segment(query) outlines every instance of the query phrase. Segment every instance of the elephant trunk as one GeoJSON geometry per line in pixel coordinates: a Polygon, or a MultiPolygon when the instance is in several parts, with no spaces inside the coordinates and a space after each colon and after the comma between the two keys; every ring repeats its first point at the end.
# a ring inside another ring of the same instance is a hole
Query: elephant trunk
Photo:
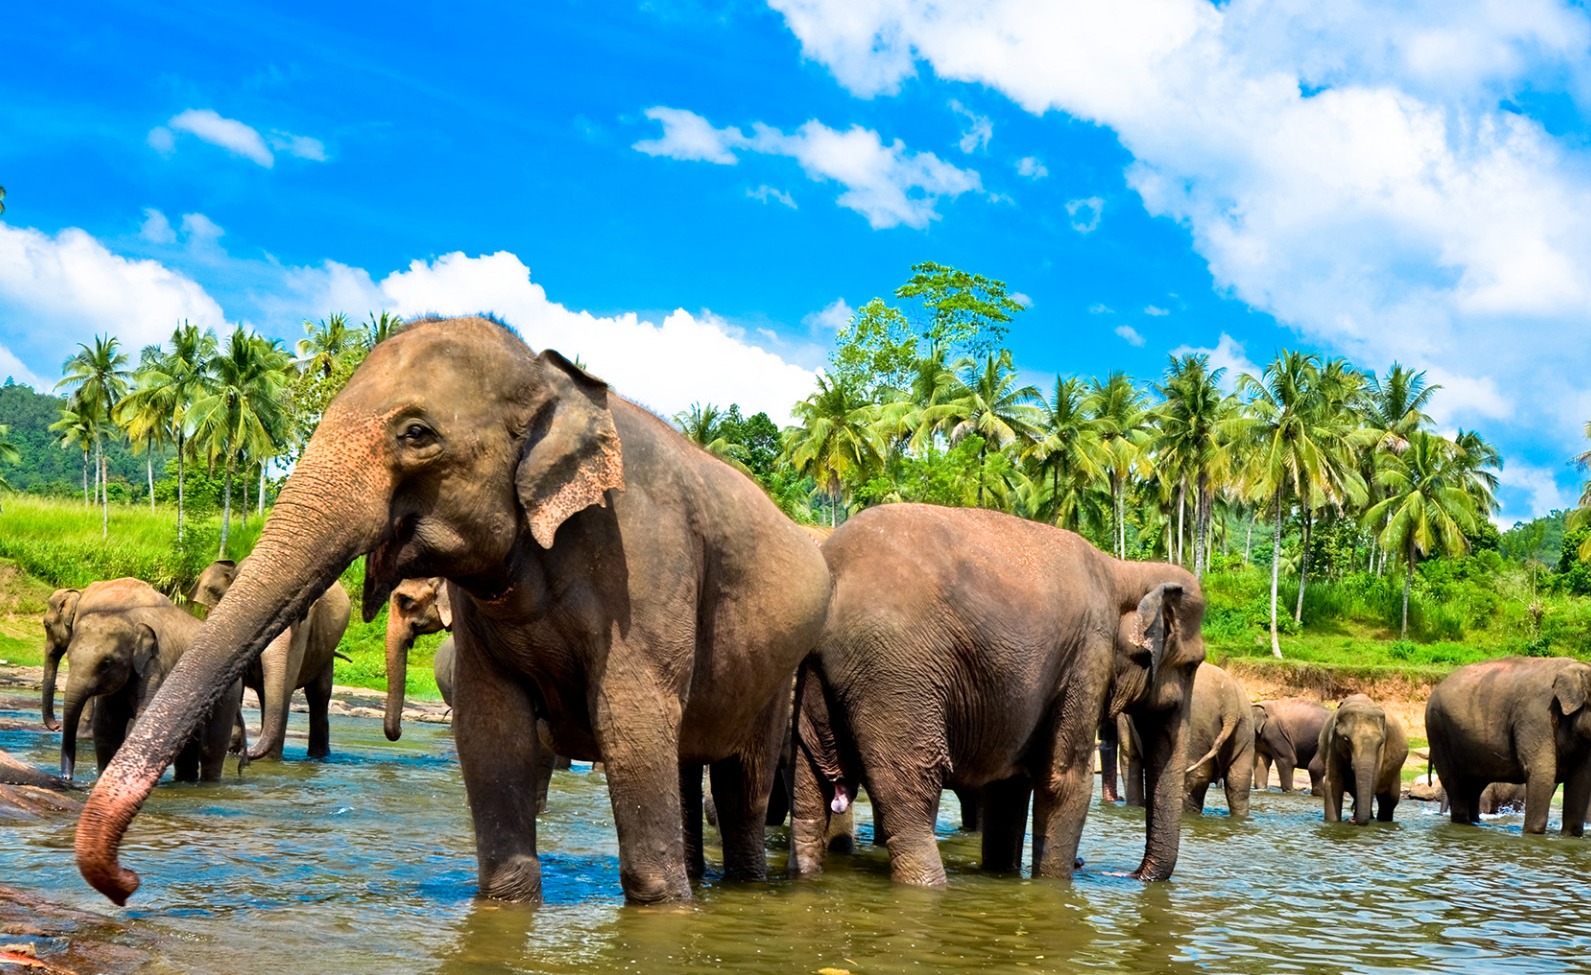
{"type": "Polygon", "coordinates": [[[92,695],[70,686],[63,702],[63,720],[61,726],[61,751],[60,760],[61,778],[70,783],[74,775],[78,728],[85,708],[92,695]]]}
{"type": "Polygon", "coordinates": [[[59,662],[65,648],[58,648],[52,645],[46,648],[42,686],[42,704],[41,709],[43,725],[49,731],[61,730],[61,724],[55,719],[54,704],[59,662]]]}
{"type": "Polygon", "coordinates": [[[1353,824],[1362,826],[1369,823],[1371,816],[1376,774],[1379,764],[1379,749],[1375,748],[1355,749],[1353,768],[1355,787],[1353,824]]]}
{"type": "Polygon", "coordinates": [[[1146,825],[1146,845],[1143,860],[1132,876],[1144,881],[1166,880],[1171,877],[1179,855],[1181,818],[1187,765],[1186,744],[1189,709],[1188,696],[1184,696],[1182,703],[1175,710],[1134,716],[1145,771],[1146,825]]]}
{"type": "Polygon", "coordinates": [[[386,633],[386,658],[387,692],[384,717],[384,729],[386,737],[393,742],[399,740],[402,732],[402,713],[405,700],[408,655],[415,639],[414,629],[409,621],[392,614],[389,618],[386,633]]]}
{"type": "Polygon", "coordinates": [[[286,485],[251,557],[241,569],[227,597],[214,610],[96,784],[80,818],[74,849],[80,871],[89,883],[117,904],[124,904],[140,883],[137,874],[120,866],[118,854],[124,834],[161,775],[199,722],[267,644],[306,612],[312,601],[328,588],[355,557],[374,548],[385,532],[392,478],[379,452],[385,419],[379,416],[349,417],[334,404],[286,485]]]}
{"type": "Polygon", "coordinates": [[[262,679],[261,726],[259,736],[246,754],[250,761],[261,760],[280,753],[285,738],[296,667],[291,666],[291,651],[295,640],[294,627],[290,627],[274,638],[261,655],[260,660],[262,679]]]}

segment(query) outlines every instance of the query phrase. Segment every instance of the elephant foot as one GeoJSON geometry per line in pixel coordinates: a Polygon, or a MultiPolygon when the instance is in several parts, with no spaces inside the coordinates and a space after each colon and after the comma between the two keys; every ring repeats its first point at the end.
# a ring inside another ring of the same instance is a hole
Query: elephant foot
{"type": "Polygon", "coordinates": [[[537,904],[542,903],[542,886],[539,860],[533,856],[520,856],[507,861],[491,870],[489,875],[483,869],[479,882],[480,897],[518,903],[537,904]]]}
{"type": "Polygon", "coordinates": [[[627,901],[636,904],[653,904],[673,902],[687,902],[693,899],[684,869],[680,870],[677,878],[672,878],[663,872],[648,872],[644,874],[621,869],[621,884],[627,901]]]}

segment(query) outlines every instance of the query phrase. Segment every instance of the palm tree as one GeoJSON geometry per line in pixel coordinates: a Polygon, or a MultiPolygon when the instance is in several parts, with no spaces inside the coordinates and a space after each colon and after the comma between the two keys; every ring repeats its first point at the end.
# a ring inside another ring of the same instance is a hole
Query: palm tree
{"type": "Polygon", "coordinates": [[[799,424],[784,431],[783,461],[790,464],[799,475],[812,477],[828,492],[831,502],[831,527],[837,523],[837,509],[842,506],[844,480],[883,463],[884,446],[876,425],[879,408],[864,397],[859,386],[842,378],[818,373],[816,392],[793,407],[792,412],[799,424]]]}
{"type": "Polygon", "coordinates": [[[1281,554],[1281,530],[1286,508],[1294,501],[1307,510],[1323,502],[1363,498],[1364,486],[1349,458],[1350,439],[1339,414],[1331,413],[1331,405],[1340,395],[1331,382],[1324,384],[1318,358],[1314,355],[1285,350],[1264,369],[1261,379],[1245,373],[1238,379],[1239,392],[1249,397],[1244,415],[1225,425],[1229,432],[1246,440],[1249,447],[1247,476],[1253,493],[1268,498],[1273,510],[1273,551],[1270,607],[1272,652],[1281,658],[1277,620],[1277,599],[1281,554]]]}
{"type": "Polygon", "coordinates": [[[1408,601],[1417,560],[1440,549],[1451,555],[1462,554],[1467,545],[1465,532],[1474,531],[1477,523],[1476,499],[1472,491],[1472,481],[1461,450],[1454,443],[1424,431],[1413,430],[1402,454],[1389,454],[1377,477],[1387,496],[1366,513],[1366,523],[1374,525],[1386,522],[1379,539],[1388,550],[1398,552],[1407,564],[1402,604],[1401,636],[1407,637],[1408,601]]]}
{"type": "Polygon", "coordinates": [[[1036,438],[1026,453],[1040,482],[1047,478],[1049,488],[1044,501],[1036,509],[1043,519],[1061,527],[1078,528],[1085,495],[1092,483],[1105,479],[1106,455],[1095,422],[1087,416],[1088,391],[1082,379],[1057,377],[1052,395],[1040,402],[1036,438]]]}
{"type": "Polygon", "coordinates": [[[214,383],[210,390],[190,408],[195,438],[205,452],[212,468],[221,463],[224,477],[224,505],[219,558],[225,557],[230,524],[232,481],[247,457],[268,458],[276,455],[287,431],[288,417],[281,404],[291,357],[274,341],[250,335],[240,327],[233,330],[224,350],[214,360],[214,383]]]}
{"type": "Polygon", "coordinates": [[[679,412],[674,417],[674,421],[686,438],[703,447],[707,452],[750,476],[750,471],[744,463],[746,452],[745,447],[728,439],[725,421],[727,415],[712,404],[693,403],[689,410],[679,412]]]}
{"type": "Polygon", "coordinates": [[[130,397],[129,409],[161,417],[166,427],[165,436],[176,445],[178,498],[177,531],[179,540],[185,536],[185,462],[191,450],[189,442],[193,431],[191,415],[194,404],[211,393],[214,381],[214,364],[217,348],[216,336],[212,330],[199,328],[185,321],[173,331],[170,340],[170,349],[141,369],[136,377],[137,389],[130,397]]]}
{"type": "Polygon", "coordinates": [[[942,432],[952,446],[971,434],[979,436],[984,441],[979,453],[978,507],[984,504],[988,452],[991,447],[998,452],[1013,446],[1020,449],[1036,440],[1042,413],[1032,403],[1042,397],[1034,385],[1016,386],[1017,378],[1010,351],[1003,350],[987,354],[981,368],[969,357],[958,360],[940,403],[921,410],[918,421],[922,429],[942,432]]]}
{"type": "Polygon", "coordinates": [[[1126,558],[1125,527],[1125,494],[1128,481],[1134,472],[1142,468],[1148,437],[1145,426],[1149,413],[1143,394],[1124,372],[1112,372],[1103,384],[1096,377],[1090,381],[1088,411],[1098,433],[1105,456],[1105,465],[1112,506],[1113,545],[1117,558],[1126,558]]]}
{"type": "Polygon", "coordinates": [[[1178,558],[1181,559],[1181,494],[1188,476],[1194,481],[1193,569],[1197,577],[1207,569],[1214,480],[1231,462],[1227,438],[1222,435],[1223,424],[1236,410],[1236,398],[1222,392],[1220,385],[1226,369],[1209,370],[1208,355],[1188,354],[1179,358],[1171,356],[1164,383],[1156,387],[1165,400],[1158,412],[1158,452],[1174,460],[1170,467],[1186,477],[1179,478],[1178,558]]]}
{"type": "Polygon", "coordinates": [[[93,423],[77,412],[75,398],[70,400],[62,407],[60,418],[48,427],[49,431],[62,434],[58,444],[62,449],[80,449],[83,454],[82,477],[85,506],[90,505],[89,488],[89,458],[94,442],[93,423]]]}
{"type": "MultiPolygon", "coordinates": [[[[0,423],[0,464],[15,464],[20,462],[20,453],[14,444],[7,439],[10,432],[10,426],[0,423]]],[[[1,475],[0,478],[0,489],[9,489],[9,485],[1,475]]]]}
{"type": "Polygon", "coordinates": [[[363,326],[365,346],[370,349],[401,331],[407,325],[400,316],[386,311],[369,313],[369,321],[363,326]]]}
{"type": "Polygon", "coordinates": [[[93,347],[80,342],[79,352],[67,360],[63,367],[63,376],[56,388],[73,390],[78,403],[77,414],[93,423],[95,457],[101,489],[102,521],[102,537],[108,537],[108,497],[105,489],[106,471],[102,444],[104,427],[112,418],[116,406],[127,391],[127,356],[117,350],[119,343],[115,336],[95,336],[93,347]]]}
{"type": "Polygon", "coordinates": [[[303,324],[307,337],[298,342],[296,348],[300,365],[306,373],[318,373],[323,377],[329,377],[346,358],[365,344],[367,332],[349,326],[346,316],[341,313],[333,313],[327,319],[317,323],[306,319],[303,324]]]}

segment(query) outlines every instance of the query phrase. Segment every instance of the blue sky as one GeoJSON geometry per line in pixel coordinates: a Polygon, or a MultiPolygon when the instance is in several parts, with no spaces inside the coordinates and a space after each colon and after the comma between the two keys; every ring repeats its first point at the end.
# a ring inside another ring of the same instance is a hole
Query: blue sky
{"type": "Polygon", "coordinates": [[[1547,2],[1379,4],[1177,0],[1079,5],[1017,0],[922,5],[890,0],[541,3],[407,8],[353,4],[28,4],[10,13],[0,85],[0,373],[49,384],[78,343],[110,330],[133,348],[165,338],[179,319],[246,326],[291,341],[326,313],[498,311],[533,343],[578,355],[622,392],[668,414],[699,400],[785,413],[807,389],[848,310],[894,290],[914,262],[931,259],[1000,278],[1030,303],[1009,337],[1024,375],[1043,386],[1056,374],[1160,376],[1169,353],[1201,349],[1234,372],[1264,365],[1280,347],[1303,347],[1381,371],[1396,359],[1443,383],[1434,412],[1442,428],[1479,428],[1505,452],[1502,522],[1572,503],[1582,476],[1567,461],[1584,447],[1591,303],[1591,21],[1582,8],[1547,2]]]}

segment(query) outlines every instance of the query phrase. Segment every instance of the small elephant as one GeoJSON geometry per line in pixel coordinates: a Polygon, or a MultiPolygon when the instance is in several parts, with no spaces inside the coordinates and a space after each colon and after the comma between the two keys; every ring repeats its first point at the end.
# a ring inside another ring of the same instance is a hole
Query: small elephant
{"type": "Polygon", "coordinates": [[[55,718],[54,707],[59,661],[69,645],[77,615],[103,611],[115,611],[143,607],[168,607],[173,605],[167,597],[142,580],[130,577],[122,577],[117,579],[95,582],[82,589],[62,588],[55,591],[49,598],[43,619],[46,641],[44,660],[41,715],[44,726],[51,731],[61,730],[61,725],[55,718]]]}
{"type": "MultiPolygon", "coordinates": [[[[1494,782],[1487,785],[1480,795],[1479,804],[1479,812],[1483,815],[1492,815],[1511,812],[1520,812],[1524,810],[1527,791],[1523,783],[1506,783],[1494,782]]],[[[1450,802],[1445,787],[1440,794],[1440,812],[1450,812],[1450,802]]]]}
{"type": "MultiPolygon", "coordinates": [[[[386,654],[387,694],[384,717],[384,730],[388,739],[395,741],[401,737],[402,715],[406,689],[408,655],[417,637],[452,629],[452,612],[445,579],[434,578],[406,579],[395,587],[389,601],[385,648],[386,654]]],[[[453,642],[449,636],[437,650],[432,666],[445,703],[452,707],[452,666],[453,642]],[[442,660],[445,646],[447,656],[446,663],[442,660]]]]}
{"type": "Polygon", "coordinates": [[[1284,792],[1292,792],[1295,769],[1302,767],[1308,769],[1312,793],[1318,793],[1321,787],[1322,769],[1314,760],[1317,753],[1320,732],[1329,715],[1329,710],[1318,702],[1301,697],[1260,701],[1252,705],[1255,734],[1256,767],[1255,772],[1255,788],[1267,788],[1271,763],[1275,763],[1280,788],[1284,792]]]}
{"type": "MultiPolygon", "coordinates": [[[[282,758],[292,693],[302,687],[309,704],[308,758],[317,759],[329,756],[329,705],[333,684],[333,668],[336,648],[346,630],[351,614],[350,600],[339,582],[334,581],[311,605],[307,613],[269,643],[247,669],[244,684],[255,692],[261,707],[261,732],[247,756],[251,760],[282,758]]],[[[203,571],[189,598],[210,610],[217,606],[241,570],[241,564],[219,559],[203,571]]]]}
{"type": "MultiPolygon", "coordinates": [[[[98,767],[103,770],[123,744],[129,730],[188,647],[201,623],[183,610],[169,604],[114,612],[78,613],[65,656],[69,669],[62,714],[61,777],[69,782],[74,776],[79,719],[88,701],[95,700],[92,728],[98,767]]],[[[242,685],[237,681],[211,710],[175,759],[176,777],[184,781],[219,781],[241,699],[242,685]]]]}
{"type": "Polygon", "coordinates": [[[1498,781],[1526,784],[1524,833],[1545,833],[1552,796],[1560,782],[1564,784],[1561,833],[1582,836],[1591,786],[1591,666],[1571,659],[1513,657],[1460,666],[1432,690],[1425,712],[1431,762],[1448,793],[1452,823],[1477,824],[1481,813],[1480,796],[1487,785],[1498,781]]]}
{"type": "Polygon", "coordinates": [[[1217,666],[1201,662],[1194,677],[1187,753],[1199,756],[1188,764],[1184,789],[1185,811],[1202,814],[1206,792],[1215,781],[1222,781],[1231,817],[1248,816],[1254,766],[1255,739],[1250,701],[1239,682],[1217,666]]]}
{"type": "Polygon", "coordinates": [[[1361,826],[1370,822],[1373,796],[1377,821],[1391,822],[1401,794],[1401,771],[1408,755],[1407,737],[1399,721],[1367,696],[1357,693],[1344,699],[1328,717],[1320,732],[1318,746],[1323,768],[1324,813],[1326,822],[1341,822],[1344,793],[1354,798],[1353,823],[1361,826]]]}

